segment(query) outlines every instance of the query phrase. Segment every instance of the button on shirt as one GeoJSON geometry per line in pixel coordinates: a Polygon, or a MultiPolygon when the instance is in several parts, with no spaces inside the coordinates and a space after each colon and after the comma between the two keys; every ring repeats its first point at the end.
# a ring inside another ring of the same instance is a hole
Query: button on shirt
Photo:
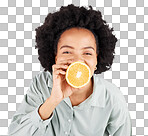
{"type": "Polygon", "coordinates": [[[127,106],[124,97],[119,89],[112,83],[102,78],[97,74],[93,74],[92,78],[94,82],[93,87],[93,93],[84,101],[77,106],[72,106],[69,96],[61,101],[54,110],[50,117],[46,120],[42,120],[38,112],[39,107],[43,104],[50,95],[52,90],[53,82],[51,73],[47,71],[42,71],[33,78],[21,104],[16,112],[13,116],[8,130],[8,134],[14,136],[65,136],[63,135],[72,136],[110,136],[108,135],[116,136],[131,136],[132,134],[131,120],[127,106]]]}

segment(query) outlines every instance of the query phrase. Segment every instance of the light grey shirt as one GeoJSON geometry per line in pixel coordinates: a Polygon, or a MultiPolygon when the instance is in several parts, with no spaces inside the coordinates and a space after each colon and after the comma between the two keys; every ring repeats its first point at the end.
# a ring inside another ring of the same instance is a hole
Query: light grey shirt
{"type": "Polygon", "coordinates": [[[72,106],[69,96],[62,101],[58,105],[54,110],[52,116],[48,119],[43,121],[39,115],[38,112],[39,107],[44,103],[46,99],[50,96],[53,84],[52,75],[47,71],[42,71],[35,76],[34,76],[27,91],[21,104],[16,112],[13,116],[8,130],[8,134],[14,136],[110,136],[108,135],[115,136],[131,136],[132,131],[131,120],[125,99],[120,90],[112,83],[102,78],[98,74],[93,74],[93,82],[94,80],[93,89],[93,93],[84,101],[77,106],[72,106]]]}

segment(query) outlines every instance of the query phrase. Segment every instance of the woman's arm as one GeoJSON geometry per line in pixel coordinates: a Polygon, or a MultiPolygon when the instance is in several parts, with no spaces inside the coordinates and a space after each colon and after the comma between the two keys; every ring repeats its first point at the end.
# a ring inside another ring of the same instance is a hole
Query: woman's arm
{"type": "Polygon", "coordinates": [[[33,136],[31,135],[37,136],[41,135],[40,136],[44,134],[46,130],[46,127],[50,122],[54,115],[54,110],[56,105],[53,106],[53,99],[52,99],[49,97],[44,103],[42,99],[41,91],[39,83],[36,78],[33,78],[33,82],[31,83],[30,87],[27,92],[27,93],[24,98],[16,113],[13,116],[10,124],[8,130],[8,135],[17,136],[33,136]],[[44,115],[45,108],[44,107],[47,106],[48,104],[48,108],[46,107],[46,110],[49,110],[48,115],[44,115]],[[40,111],[40,115],[39,113],[40,111]]]}
{"type": "Polygon", "coordinates": [[[132,136],[132,128],[130,115],[128,109],[125,104],[118,102],[118,103],[114,105],[110,118],[108,124],[107,129],[110,135],[113,136],[132,136]]]}
{"type": "Polygon", "coordinates": [[[43,105],[41,105],[38,111],[39,114],[42,120],[46,120],[52,116],[53,114],[53,112],[56,107],[60,102],[61,101],[55,101],[55,99],[51,96],[48,98],[47,99],[43,105]]]}

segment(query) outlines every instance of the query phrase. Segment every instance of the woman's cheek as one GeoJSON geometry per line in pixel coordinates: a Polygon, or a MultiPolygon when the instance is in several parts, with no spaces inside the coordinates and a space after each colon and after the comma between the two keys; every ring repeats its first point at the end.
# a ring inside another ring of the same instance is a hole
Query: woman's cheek
{"type": "Polygon", "coordinates": [[[59,64],[63,62],[67,63],[65,62],[67,62],[68,64],[69,60],[73,60],[74,58],[72,56],[66,55],[59,55],[57,58],[57,64],[59,64]]]}

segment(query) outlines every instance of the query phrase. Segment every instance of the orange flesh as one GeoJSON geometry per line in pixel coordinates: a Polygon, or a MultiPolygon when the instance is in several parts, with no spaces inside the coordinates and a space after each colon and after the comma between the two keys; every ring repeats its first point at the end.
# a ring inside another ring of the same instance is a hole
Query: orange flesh
{"type": "Polygon", "coordinates": [[[87,83],[90,77],[90,72],[88,68],[84,65],[80,63],[75,63],[77,64],[72,65],[68,71],[67,74],[68,74],[67,77],[68,83],[69,81],[71,85],[72,84],[73,87],[80,88],[78,87],[82,86],[87,83]]]}

